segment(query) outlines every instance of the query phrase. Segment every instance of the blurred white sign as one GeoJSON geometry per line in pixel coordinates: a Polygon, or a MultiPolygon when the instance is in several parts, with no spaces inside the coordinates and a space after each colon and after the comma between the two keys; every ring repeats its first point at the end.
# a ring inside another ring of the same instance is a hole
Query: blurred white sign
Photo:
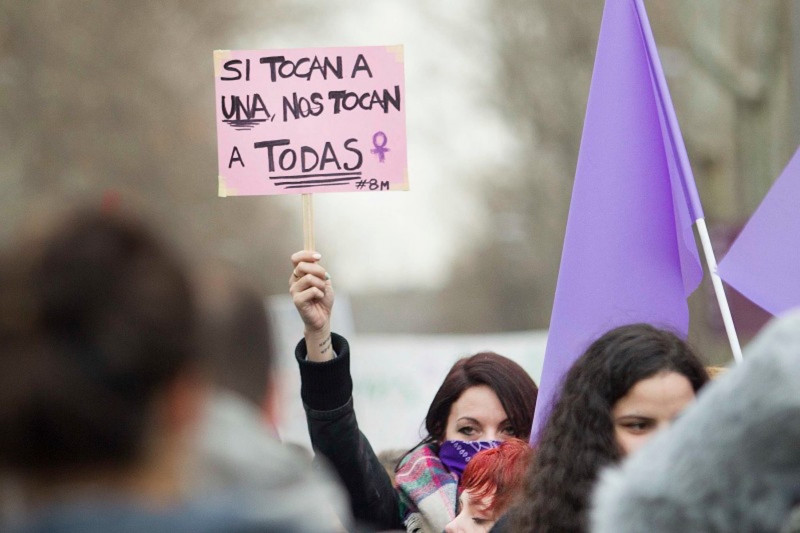
{"type": "MultiPolygon", "coordinates": [[[[348,299],[337,294],[332,329],[348,338],[351,350],[351,369],[354,385],[353,397],[360,428],[377,452],[387,449],[410,448],[419,441],[424,433],[424,419],[431,401],[450,367],[457,359],[481,351],[495,351],[519,363],[538,383],[541,374],[546,340],[546,331],[535,331],[474,335],[424,335],[354,334],[348,299]]],[[[301,444],[311,449],[300,395],[299,371],[294,358],[294,347],[302,336],[303,327],[288,297],[272,297],[269,302],[278,340],[284,418],[280,430],[282,440],[301,444]]]]}

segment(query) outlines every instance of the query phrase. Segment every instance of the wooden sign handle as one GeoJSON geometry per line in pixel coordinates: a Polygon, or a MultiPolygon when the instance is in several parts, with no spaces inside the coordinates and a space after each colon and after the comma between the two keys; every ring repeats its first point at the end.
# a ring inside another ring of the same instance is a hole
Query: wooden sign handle
{"type": "Polygon", "coordinates": [[[304,243],[304,249],[307,251],[315,251],[315,247],[313,225],[314,225],[312,195],[311,193],[302,193],[303,211],[303,221],[304,243]]]}

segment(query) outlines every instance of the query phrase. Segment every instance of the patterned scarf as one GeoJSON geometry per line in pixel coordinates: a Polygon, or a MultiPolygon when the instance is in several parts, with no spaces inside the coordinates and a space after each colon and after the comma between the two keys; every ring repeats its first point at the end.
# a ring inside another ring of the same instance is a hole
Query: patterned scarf
{"type": "Polygon", "coordinates": [[[400,498],[400,511],[407,531],[417,533],[441,533],[446,525],[455,518],[458,478],[454,473],[449,472],[439,457],[437,447],[431,444],[423,444],[412,451],[402,460],[396,472],[395,481],[400,498]]]}

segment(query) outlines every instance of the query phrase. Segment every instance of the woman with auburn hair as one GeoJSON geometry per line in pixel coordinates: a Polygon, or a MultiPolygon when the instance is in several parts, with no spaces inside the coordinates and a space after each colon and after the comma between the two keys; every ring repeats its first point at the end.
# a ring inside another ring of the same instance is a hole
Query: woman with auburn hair
{"type": "Polygon", "coordinates": [[[532,456],[532,451],[527,442],[520,439],[513,438],[505,441],[495,448],[480,452],[469,462],[461,479],[459,490],[460,513],[445,528],[445,533],[478,533],[490,531],[500,516],[504,514],[521,491],[524,481],[526,472],[532,456]]]}
{"type": "Polygon", "coordinates": [[[693,399],[698,391],[709,379],[705,368],[688,344],[671,332],[645,324],[634,324],[613,329],[594,342],[574,364],[565,377],[560,396],[542,432],[526,482],[525,498],[513,512],[515,520],[513,530],[540,533],[587,530],[587,512],[592,489],[601,468],[617,462],[640,447],[658,430],[668,426],[693,399]]]}
{"type": "Polygon", "coordinates": [[[477,453],[511,437],[525,439],[529,436],[538,389],[533,381],[518,364],[496,353],[482,352],[460,360],[453,365],[431,403],[425,422],[428,435],[402,459],[396,471],[394,485],[358,426],[352,402],[352,382],[349,370],[349,346],[346,339],[330,331],[330,318],[334,297],[330,277],[318,262],[322,256],[314,252],[302,251],[291,256],[294,267],[289,283],[295,305],[305,325],[304,338],[298,345],[296,352],[301,374],[301,394],[306,411],[311,441],[316,452],[324,456],[337,471],[348,491],[354,518],[377,528],[440,533],[456,514],[458,481],[469,460],[477,453]]]}

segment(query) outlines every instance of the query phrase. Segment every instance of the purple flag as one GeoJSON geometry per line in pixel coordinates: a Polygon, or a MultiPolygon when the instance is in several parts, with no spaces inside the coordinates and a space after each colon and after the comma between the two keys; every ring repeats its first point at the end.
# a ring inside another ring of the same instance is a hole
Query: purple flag
{"type": "Polygon", "coordinates": [[[755,303],[774,315],[780,314],[791,308],[800,306],[800,232],[800,217],[797,212],[800,201],[800,150],[798,150],[730,248],[718,269],[720,277],[755,303]]]}
{"type": "Polygon", "coordinates": [[[691,227],[696,217],[702,216],[685,150],[642,3],[633,0],[607,0],[604,10],[567,225],[531,441],[535,442],[557,396],[563,376],[590,343],[610,329],[627,323],[644,322],[671,329],[686,336],[689,318],[686,297],[699,285],[703,274],[691,227]]]}

